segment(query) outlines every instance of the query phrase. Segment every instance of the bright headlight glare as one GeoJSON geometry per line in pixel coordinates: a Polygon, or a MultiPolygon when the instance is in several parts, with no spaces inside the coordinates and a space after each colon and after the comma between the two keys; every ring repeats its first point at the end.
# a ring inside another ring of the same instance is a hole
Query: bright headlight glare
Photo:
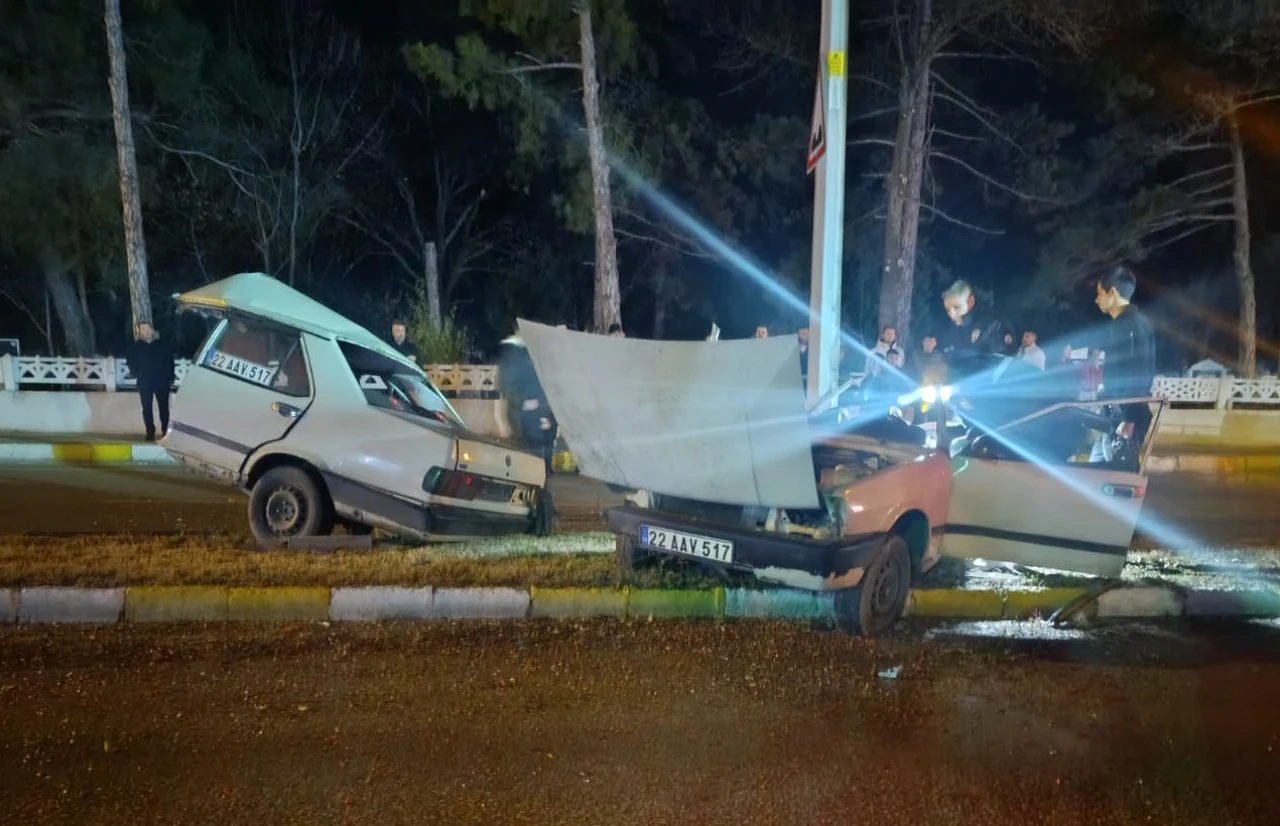
{"type": "Polygon", "coordinates": [[[930,404],[935,403],[938,397],[938,389],[931,385],[921,388],[921,397],[924,402],[930,404]]]}
{"type": "Polygon", "coordinates": [[[949,401],[952,395],[952,387],[948,385],[949,386],[943,386],[940,391],[940,397],[943,402],[949,401]]]}

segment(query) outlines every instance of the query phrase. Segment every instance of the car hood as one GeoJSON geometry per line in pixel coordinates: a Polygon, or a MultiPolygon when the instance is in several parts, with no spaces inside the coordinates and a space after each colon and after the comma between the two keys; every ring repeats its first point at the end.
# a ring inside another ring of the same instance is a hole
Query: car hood
{"type": "Polygon", "coordinates": [[[788,508],[820,507],[801,377],[799,345],[795,337],[706,342],[653,341],[592,335],[519,320],[519,328],[548,401],[581,470],[589,476],[627,487],[715,503],[788,508]]]}

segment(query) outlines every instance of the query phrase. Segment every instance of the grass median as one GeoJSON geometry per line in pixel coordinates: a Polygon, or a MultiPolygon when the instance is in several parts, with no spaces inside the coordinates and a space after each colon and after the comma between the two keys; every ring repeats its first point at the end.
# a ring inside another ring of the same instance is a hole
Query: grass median
{"type": "Polygon", "coordinates": [[[281,550],[249,551],[245,539],[230,535],[4,536],[0,538],[0,587],[56,586],[111,587],[134,585],[317,586],[397,585],[429,585],[447,587],[579,587],[698,588],[724,584],[724,580],[680,564],[662,565],[624,573],[618,568],[613,555],[614,536],[604,533],[574,533],[543,538],[521,537],[425,546],[381,544],[370,550],[323,553],[281,550]]]}

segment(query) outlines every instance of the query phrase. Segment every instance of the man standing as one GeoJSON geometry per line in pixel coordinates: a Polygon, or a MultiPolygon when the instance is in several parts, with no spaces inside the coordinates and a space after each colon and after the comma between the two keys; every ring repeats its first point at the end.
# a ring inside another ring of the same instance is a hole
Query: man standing
{"type": "Polygon", "coordinates": [[[391,343],[394,348],[417,364],[419,359],[419,351],[415,344],[407,339],[407,326],[404,320],[396,319],[391,323],[391,343]]]}
{"type": "MultiPolygon", "coordinates": [[[[1120,265],[1105,274],[1096,284],[1096,303],[1100,311],[1111,318],[1104,333],[1102,399],[1140,398],[1150,396],[1155,373],[1155,357],[1154,334],[1150,322],[1131,302],[1136,289],[1136,278],[1128,266],[1120,265]]],[[[1118,432],[1132,439],[1136,446],[1142,445],[1152,419],[1151,407],[1145,401],[1120,405],[1123,422],[1118,432]]]]}
{"type": "Polygon", "coordinates": [[[1041,371],[1046,370],[1046,357],[1044,352],[1037,344],[1038,337],[1035,331],[1024,331],[1021,348],[1018,350],[1017,357],[1029,363],[1041,371]]]}
{"type": "Polygon", "coordinates": [[[174,377],[174,355],[167,343],[162,341],[150,323],[138,323],[135,328],[135,339],[126,351],[126,359],[129,372],[135,377],[141,403],[146,440],[153,443],[156,439],[156,433],[152,407],[153,401],[159,412],[161,437],[166,436],[169,425],[169,396],[174,377]]]}
{"type": "Polygon", "coordinates": [[[945,380],[945,361],[941,353],[937,348],[937,337],[932,334],[926,334],[922,339],[920,350],[913,353],[908,362],[908,373],[918,384],[942,384],[945,380]]]}

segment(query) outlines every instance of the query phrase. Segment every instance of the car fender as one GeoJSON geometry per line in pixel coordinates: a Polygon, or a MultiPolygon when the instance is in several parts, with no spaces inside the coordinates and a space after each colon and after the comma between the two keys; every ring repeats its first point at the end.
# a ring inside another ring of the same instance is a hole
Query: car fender
{"type": "Polygon", "coordinates": [[[923,513],[931,531],[928,547],[923,554],[926,563],[936,555],[940,537],[938,529],[944,524],[949,503],[951,474],[949,457],[939,451],[913,461],[897,465],[843,487],[835,492],[844,505],[844,532],[848,535],[860,535],[870,533],[888,533],[903,515],[914,510],[923,513]]]}
{"type": "Polygon", "coordinates": [[[273,442],[259,447],[249,455],[242,468],[239,480],[239,485],[247,490],[250,486],[248,481],[255,476],[254,470],[261,465],[264,461],[281,458],[304,462],[323,472],[330,470],[329,465],[322,457],[312,451],[300,449],[298,445],[281,442],[273,442]]]}

